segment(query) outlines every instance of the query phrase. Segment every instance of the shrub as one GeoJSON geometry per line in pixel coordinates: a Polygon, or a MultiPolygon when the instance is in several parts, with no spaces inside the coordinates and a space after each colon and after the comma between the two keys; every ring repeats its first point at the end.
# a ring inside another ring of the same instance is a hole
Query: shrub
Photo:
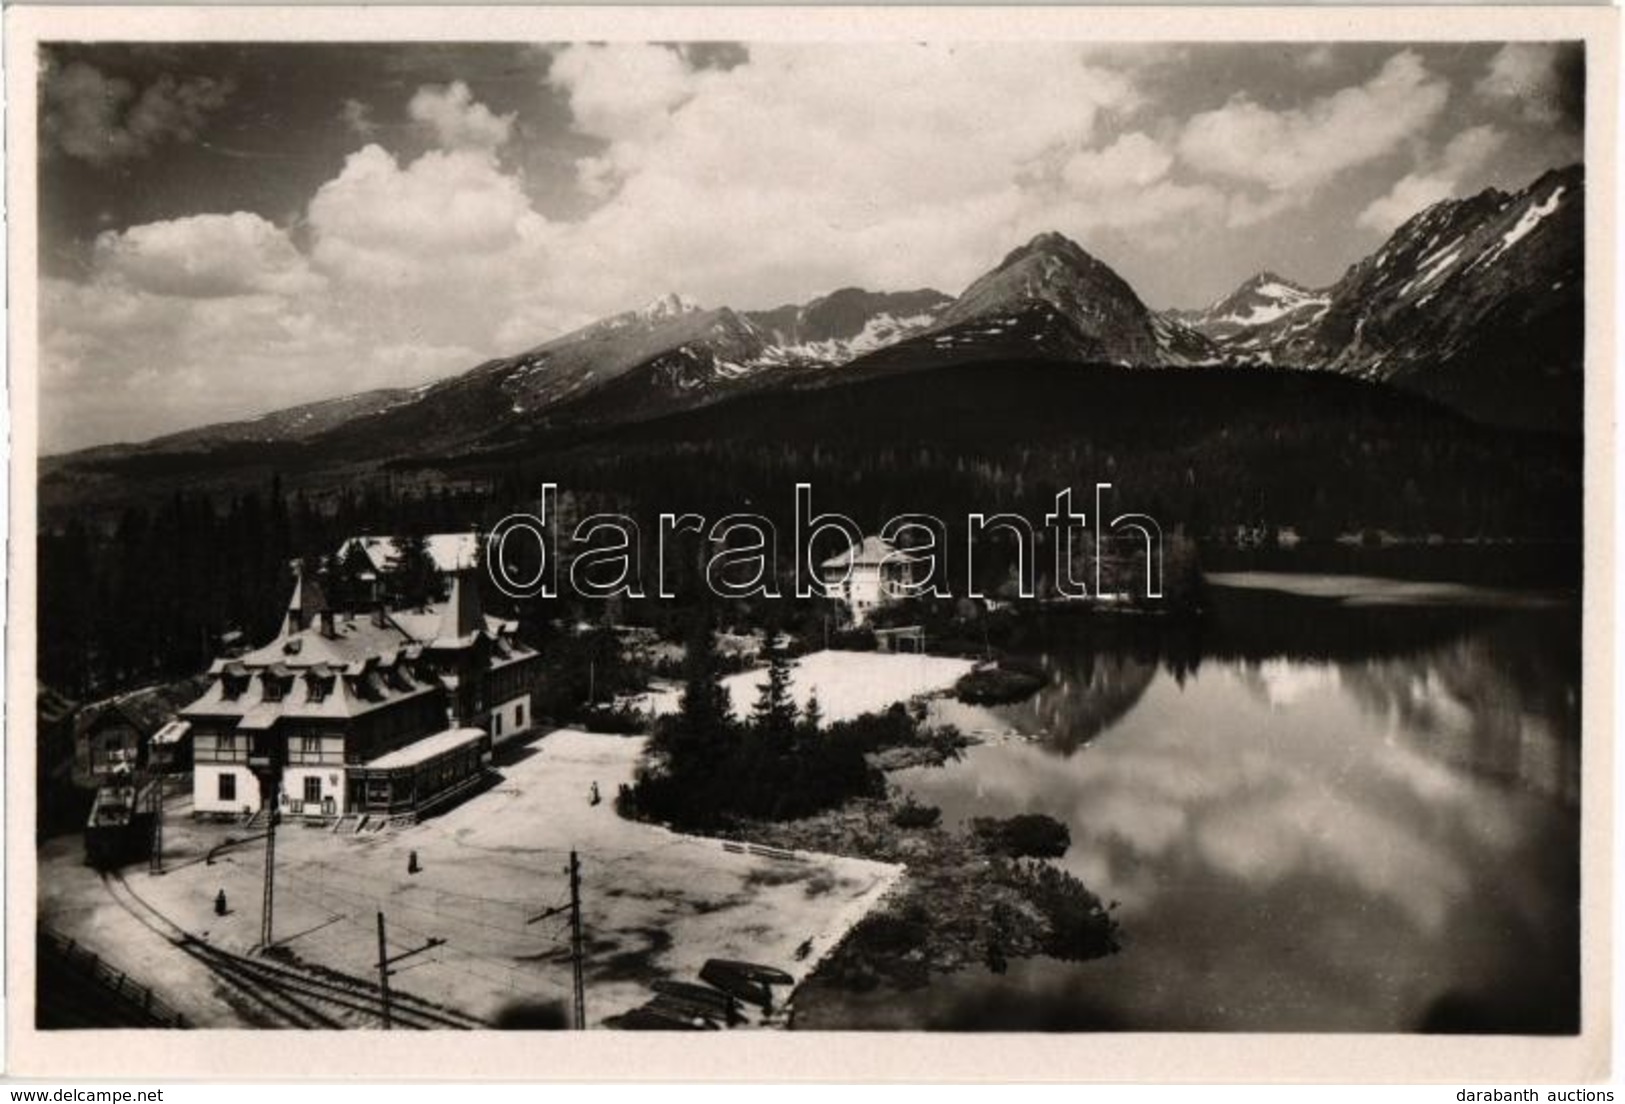
{"type": "Polygon", "coordinates": [[[972,823],[973,830],[986,846],[997,853],[1011,857],[1055,858],[1064,855],[1070,846],[1070,831],[1063,822],[1043,814],[1021,814],[1001,820],[996,818],[977,818],[972,823]]]}
{"type": "Polygon", "coordinates": [[[875,651],[878,647],[876,636],[870,628],[848,628],[837,631],[830,636],[829,645],[830,649],[865,652],[875,651]]]}
{"type": "Polygon", "coordinates": [[[941,811],[938,807],[920,804],[910,795],[905,802],[893,811],[891,819],[893,824],[903,829],[930,828],[937,826],[941,818],[941,811]]]}
{"type": "Polygon", "coordinates": [[[593,732],[627,735],[640,734],[648,728],[648,715],[626,704],[584,709],[574,719],[576,723],[593,732]]]}
{"type": "Polygon", "coordinates": [[[911,745],[919,742],[920,724],[902,703],[893,703],[885,712],[863,714],[855,718],[832,723],[827,730],[832,738],[849,741],[868,753],[888,747],[911,745]]]}
{"type": "Polygon", "coordinates": [[[955,695],[960,701],[977,705],[1009,704],[1025,699],[1047,684],[1047,676],[1033,668],[1018,668],[1007,662],[997,667],[985,668],[970,672],[959,679],[955,687],[955,695]]]}
{"type": "Polygon", "coordinates": [[[1044,948],[1046,954],[1059,959],[1074,961],[1100,957],[1118,951],[1118,923],[1096,895],[1087,889],[1075,876],[1048,863],[1035,862],[1021,865],[1013,873],[1014,880],[1027,898],[1045,917],[1049,929],[1044,948]]]}
{"type": "Polygon", "coordinates": [[[853,933],[867,949],[882,953],[902,954],[911,951],[925,944],[930,938],[930,926],[919,917],[911,915],[901,916],[883,912],[869,915],[858,924],[853,933]]]}

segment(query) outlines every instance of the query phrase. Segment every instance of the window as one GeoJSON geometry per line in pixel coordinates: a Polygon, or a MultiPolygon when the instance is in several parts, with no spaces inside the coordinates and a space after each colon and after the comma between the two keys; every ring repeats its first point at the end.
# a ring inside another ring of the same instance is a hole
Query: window
{"type": "Polygon", "coordinates": [[[502,735],[502,717],[500,713],[495,713],[493,717],[494,730],[493,735],[498,737],[502,735]]]}
{"type": "Polygon", "coordinates": [[[268,674],[263,679],[263,687],[262,700],[266,702],[277,702],[282,700],[284,691],[283,685],[277,677],[268,674]]]}
{"type": "Polygon", "coordinates": [[[222,773],[218,778],[218,799],[222,801],[236,801],[236,777],[234,773],[222,773]]]}
{"type": "Polygon", "coordinates": [[[321,779],[316,776],[306,776],[303,781],[303,800],[309,804],[319,804],[322,798],[321,787],[321,779]]]}
{"type": "Polygon", "coordinates": [[[525,723],[524,716],[525,708],[522,703],[515,705],[515,729],[523,728],[525,723]]]}
{"type": "Polygon", "coordinates": [[[300,748],[302,756],[318,756],[322,749],[322,742],[320,737],[316,736],[305,736],[301,738],[300,748]]]}

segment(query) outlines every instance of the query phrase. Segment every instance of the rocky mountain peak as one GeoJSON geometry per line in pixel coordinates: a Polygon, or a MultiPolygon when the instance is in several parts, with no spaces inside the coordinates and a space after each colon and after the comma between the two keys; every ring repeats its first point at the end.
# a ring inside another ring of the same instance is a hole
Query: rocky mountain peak
{"type": "Polygon", "coordinates": [[[651,321],[660,321],[703,310],[696,301],[675,292],[670,292],[655,299],[636,312],[639,317],[651,321]]]}
{"type": "Polygon", "coordinates": [[[1046,304],[1071,323],[1107,360],[1132,364],[1161,363],[1161,353],[1148,309],[1122,277],[1065,235],[1049,230],[1008,254],[998,266],[972,283],[939,320],[939,328],[979,319],[1018,315],[1035,303],[1046,304]]]}

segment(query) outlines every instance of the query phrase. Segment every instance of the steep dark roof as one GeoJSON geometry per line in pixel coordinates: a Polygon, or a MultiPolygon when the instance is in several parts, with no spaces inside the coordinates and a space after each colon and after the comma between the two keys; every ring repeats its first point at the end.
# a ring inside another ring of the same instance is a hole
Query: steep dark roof
{"type": "Polygon", "coordinates": [[[208,676],[199,676],[170,683],[147,687],[89,704],[75,718],[75,733],[82,733],[115,710],[141,733],[149,737],[174,718],[181,708],[197,697],[208,684],[208,676]]]}
{"type": "Polygon", "coordinates": [[[821,568],[834,568],[843,567],[849,564],[874,566],[880,564],[895,551],[894,545],[877,536],[864,537],[860,545],[853,546],[846,551],[823,561],[821,568]]]}

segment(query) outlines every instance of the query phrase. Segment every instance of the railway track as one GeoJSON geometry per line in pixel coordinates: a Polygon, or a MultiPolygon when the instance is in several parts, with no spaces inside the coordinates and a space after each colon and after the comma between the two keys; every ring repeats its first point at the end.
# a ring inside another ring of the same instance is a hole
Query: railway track
{"type": "MultiPolygon", "coordinates": [[[[257,1009],[269,1026],[323,1030],[376,1027],[383,1023],[383,997],[377,984],[333,970],[316,971],[291,964],[237,954],[205,943],[175,924],[137,894],[118,873],[102,876],[112,896],[128,913],[207,968],[257,1009]]],[[[424,1030],[471,1030],[488,1026],[475,1018],[392,989],[390,1004],[391,1022],[398,1028],[424,1030]]]]}
{"type": "MultiPolygon", "coordinates": [[[[376,985],[364,979],[326,970],[319,972],[266,959],[242,956],[203,944],[197,944],[190,949],[215,969],[236,974],[289,999],[309,1004],[327,1004],[338,1011],[361,1014],[361,1023],[339,1023],[331,1026],[376,1026],[382,1023],[383,1005],[381,992],[376,985]]],[[[485,1026],[481,1021],[410,995],[391,990],[390,1017],[397,1027],[425,1030],[467,1030],[485,1026]]]]}

